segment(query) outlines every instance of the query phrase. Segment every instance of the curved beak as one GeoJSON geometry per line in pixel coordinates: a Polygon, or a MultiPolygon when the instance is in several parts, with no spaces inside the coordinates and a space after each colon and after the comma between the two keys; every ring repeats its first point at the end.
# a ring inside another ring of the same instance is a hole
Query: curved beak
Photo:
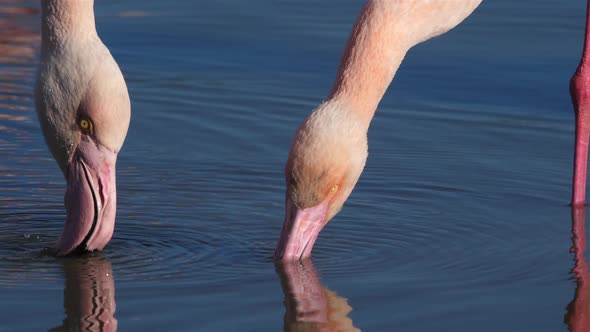
{"type": "Polygon", "coordinates": [[[112,236],[114,228],[116,209],[116,191],[115,168],[117,153],[101,145],[97,144],[85,135],[81,141],[68,165],[67,174],[67,190],[64,198],[66,210],[66,220],[63,232],[56,245],[57,255],[67,255],[75,251],[89,251],[103,249],[112,236]]]}
{"type": "Polygon", "coordinates": [[[324,226],[329,204],[329,199],[324,200],[323,202],[313,207],[305,208],[299,208],[288,199],[286,201],[286,210],[285,219],[278,244],[275,251],[274,258],[281,260],[299,260],[310,256],[314,244],[320,232],[324,226]]]}

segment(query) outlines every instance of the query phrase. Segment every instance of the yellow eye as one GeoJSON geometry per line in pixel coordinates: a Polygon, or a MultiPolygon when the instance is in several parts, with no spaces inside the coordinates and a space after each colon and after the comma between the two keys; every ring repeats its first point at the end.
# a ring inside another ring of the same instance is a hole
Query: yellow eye
{"type": "Polygon", "coordinates": [[[87,120],[84,119],[80,120],[79,124],[82,129],[86,130],[90,128],[90,122],[87,120]]]}
{"type": "Polygon", "coordinates": [[[340,185],[336,184],[331,188],[330,193],[330,195],[334,195],[337,191],[339,187],[339,186],[340,185]]]}

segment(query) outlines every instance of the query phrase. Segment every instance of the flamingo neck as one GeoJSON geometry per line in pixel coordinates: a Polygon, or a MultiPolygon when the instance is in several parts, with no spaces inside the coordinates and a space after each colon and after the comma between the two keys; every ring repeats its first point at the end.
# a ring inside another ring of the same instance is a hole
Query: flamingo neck
{"type": "Polygon", "coordinates": [[[62,44],[70,40],[79,40],[82,38],[96,35],[94,11],[93,6],[95,0],[41,0],[42,14],[42,45],[43,49],[51,48],[57,45],[62,44]]]}
{"type": "Polygon", "coordinates": [[[369,124],[379,103],[408,50],[415,45],[442,34],[453,28],[471,14],[482,0],[447,0],[443,1],[421,0],[404,1],[384,0],[368,0],[358,17],[343,54],[336,79],[330,95],[330,99],[337,99],[346,103],[369,124]]]}
{"type": "Polygon", "coordinates": [[[337,100],[348,105],[350,109],[358,114],[368,126],[378,105],[401,63],[410,45],[399,27],[399,21],[395,16],[396,11],[392,10],[387,4],[379,1],[368,1],[361,11],[354,26],[342,56],[336,79],[328,100],[337,100]]]}

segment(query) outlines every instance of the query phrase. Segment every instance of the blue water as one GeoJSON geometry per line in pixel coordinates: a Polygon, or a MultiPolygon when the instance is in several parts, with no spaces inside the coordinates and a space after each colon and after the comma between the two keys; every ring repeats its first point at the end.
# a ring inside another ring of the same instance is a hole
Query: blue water
{"type": "Polygon", "coordinates": [[[0,331],[95,331],[118,327],[119,331],[512,331],[567,331],[570,319],[590,310],[585,302],[590,293],[578,274],[573,274],[572,219],[569,207],[573,138],[573,116],[567,82],[578,63],[583,41],[585,1],[486,1],[458,29],[411,49],[378,109],[369,132],[369,157],[364,173],[344,209],[319,236],[311,261],[289,268],[274,265],[271,258],[283,219],[284,188],[282,171],[292,134],[299,123],[329,92],[345,42],[362,1],[222,1],[158,0],[95,1],[98,31],[125,74],[132,101],[132,124],[118,162],[118,215],[114,238],[104,252],[80,258],[56,259],[41,252],[55,241],[62,230],[64,180],[45,146],[34,114],[32,88],[38,56],[39,24],[38,1],[0,1],[0,331]],[[296,284],[308,285],[308,293],[295,292],[296,284]]]}

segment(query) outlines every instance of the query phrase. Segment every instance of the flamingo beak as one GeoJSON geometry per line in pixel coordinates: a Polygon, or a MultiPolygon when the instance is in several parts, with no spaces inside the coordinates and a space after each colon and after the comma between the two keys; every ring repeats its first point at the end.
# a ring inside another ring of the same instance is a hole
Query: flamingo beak
{"type": "Polygon", "coordinates": [[[290,261],[293,260],[299,260],[310,256],[314,244],[320,232],[324,226],[329,204],[329,199],[324,200],[323,202],[315,206],[306,208],[299,208],[287,198],[285,219],[280,238],[275,251],[274,258],[278,260],[290,261]]]}
{"type": "Polygon", "coordinates": [[[115,168],[117,153],[101,145],[96,143],[87,136],[83,136],[68,165],[67,174],[67,190],[65,195],[66,219],[63,232],[56,245],[57,255],[63,256],[78,251],[102,250],[109,241],[113,235],[116,211],[116,191],[115,168]]]}

